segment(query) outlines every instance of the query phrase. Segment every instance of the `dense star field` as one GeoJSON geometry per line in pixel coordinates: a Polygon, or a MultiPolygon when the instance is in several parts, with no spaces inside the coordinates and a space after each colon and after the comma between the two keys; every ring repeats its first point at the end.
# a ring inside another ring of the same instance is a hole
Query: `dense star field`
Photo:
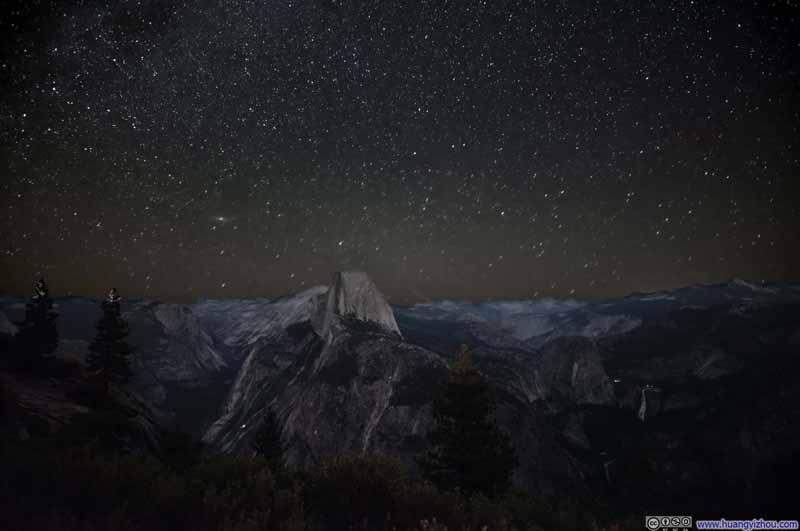
{"type": "Polygon", "coordinates": [[[0,13],[0,291],[26,293],[36,272],[46,273],[55,294],[101,295],[113,284],[125,295],[186,301],[202,297],[272,297],[328,281],[333,270],[365,269],[393,304],[441,298],[469,299],[528,298],[546,296],[593,298],[741,277],[753,280],[797,280],[800,269],[800,97],[800,12],[792,2],[510,2],[207,1],[176,3],[143,0],[136,2],[18,2],[0,13]]]}

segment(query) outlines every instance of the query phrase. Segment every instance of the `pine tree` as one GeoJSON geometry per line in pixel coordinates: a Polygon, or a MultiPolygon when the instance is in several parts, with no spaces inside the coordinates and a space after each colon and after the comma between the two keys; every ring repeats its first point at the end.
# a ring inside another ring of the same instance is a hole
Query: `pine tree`
{"type": "Polygon", "coordinates": [[[26,305],[25,321],[18,323],[19,331],[16,337],[18,344],[18,349],[27,362],[55,351],[58,346],[58,334],[56,322],[58,315],[53,306],[53,301],[49,294],[49,289],[43,276],[39,276],[35,284],[33,293],[26,305]]]}
{"type": "Polygon", "coordinates": [[[128,325],[122,317],[120,308],[121,298],[117,293],[116,289],[112,289],[105,300],[101,304],[103,315],[96,325],[97,335],[90,345],[88,361],[89,369],[99,377],[107,390],[110,383],[124,383],[130,380],[132,373],[130,366],[130,359],[131,349],[127,342],[128,330],[128,325]]]}
{"type": "Polygon", "coordinates": [[[443,392],[434,404],[435,427],[428,436],[432,447],[419,461],[424,476],[443,490],[458,490],[467,495],[478,493],[491,496],[502,493],[509,488],[511,475],[516,464],[516,459],[508,436],[499,430],[493,421],[494,404],[487,384],[473,363],[466,347],[462,346],[450,368],[447,384],[443,392]]]}
{"type": "Polygon", "coordinates": [[[253,449],[257,455],[267,460],[272,464],[282,466],[282,460],[285,449],[282,442],[282,432],[281,427],[276,415],[273,410],[268,410],[264,417],[262,424],[256,434],[252,444],[253,449]]]}

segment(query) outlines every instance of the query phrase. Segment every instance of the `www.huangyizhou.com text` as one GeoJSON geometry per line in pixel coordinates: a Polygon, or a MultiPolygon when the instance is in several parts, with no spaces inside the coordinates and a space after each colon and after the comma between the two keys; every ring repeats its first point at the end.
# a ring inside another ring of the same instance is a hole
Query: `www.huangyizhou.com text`
{"type": "Polygon", "coordinates": [[[739,530],[743,531],[762,530],[796,530],[800,529],[800,525],[797,520],[766,520],[761,518],[746,520],[729,520],[725,519],[711,520],[697,520],[695,523],[698,530],[704,529],[713,530],[739,530]]]}

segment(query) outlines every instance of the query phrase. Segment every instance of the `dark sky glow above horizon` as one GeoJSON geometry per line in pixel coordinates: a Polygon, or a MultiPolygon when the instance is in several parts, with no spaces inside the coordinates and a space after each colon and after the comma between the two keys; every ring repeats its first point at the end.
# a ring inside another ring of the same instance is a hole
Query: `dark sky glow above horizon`
{"type": "Polygon", "coordinates": [[[101,295],[113,284],[126,296],[190,301],[202,297],[272,297],[328,282],[333,270],[364,269],[395,304],[438,299],[515,299],[547,296],[598,298],[740,277],[776,281],[800,279],[800,37],[800,10],[790,2],[642,1],[621,2],[435,1],[366,3],[342,0],[142,2],[17,2],[0,17],[0,235],[0,291],[28,294],[35,272],[45,272],[55,294],[101,295]]]}

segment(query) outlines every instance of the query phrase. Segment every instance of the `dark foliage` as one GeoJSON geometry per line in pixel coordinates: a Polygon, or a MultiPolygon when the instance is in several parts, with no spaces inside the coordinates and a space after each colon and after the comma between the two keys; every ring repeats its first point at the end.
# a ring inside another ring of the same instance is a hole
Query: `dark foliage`
{"type": "Polygon", "coordinates": [[[20,361],[23,366],[27,368],[36,366],[39,359],[43,356],[54,352],[58,346],[58,334],[56,322],[58,314],[54,308],[52,299],[49,294],[49,289],[44,278],[40,277],[36,282],[33,294],[26,305],[25,319],[17,324],[19,330],[15,337],[15,349],[21,357],[20,361]]]}
{"type": "Polygon", "coordinates": [[[0,378],[0,452],[2,452],[6,444],[10,441],[20,438],[22,427],[20,421],[21,414],[17,397],[13,391],[7,387],[0,378]]]}
{"type": "Polygon", "coordinates": [[[97,335],[90,345],[88,363],[90,371],[107,387],[109,383],[125,383],[130,380],[132,373],[130,365],[131,349],[127,342],[128,326],[121,315],[120,302],[113,289],[108,298],[101,303],[103,314],[96,326],[97,330],[97,335]]]}
{"type": "Polygon", "coordinates": [[[313,529],[336,530],[346,529],[363,530],[421,530],[432,531],[489,529],[496,530],[516,530],[540,529],[537,524],[550,523],[553,529],[591,529],[591,522],[574,514],[582,512],[586,515],[586,507],[549,502],[520,493],[513,493],[501,498],[490,499],[480,495],[469,497],[453,492],[443,492],[431,483],[412,479],[403,465],[396,459],[378,454],[346,453],[329,458],[311,470],[304,482],[304,504],[307,518],[313,529]],[[561,512],[571,513],[567,519],[562,518],[561,512]]]}
{"type": "Polygon", "coordinates": [[[369,529],[383,528],[389,515],[397,512],[395,492],[400,483],[405,480],[405,473],[400,463],[395,460],[380,456],[364,456],[357,454],[344,454],[325,461],[310,475],[306,488],[306,496],[307,504],[314,506],[316,515],[327,528],[336,529],[345,529],[360,524],[369,529]]]}
{"type": "Polygon", "coordinates": [[[284,446],[282,440],[282,429],[274,410],[268,410],[265,414],[261,425],[257,432],[252,444],[253,449],[258,456],[266,460],[271,464],[275,466],[279,466],[283,464],[284,446]]]}
{"type": "Polygon", "coordinates": [[[185,432],[172,430],[168,430],[161,433],[159,455],[162,463],[171,469],[177,471],[183,471],[188,470],[202,462],[204,453],[204,447],[202,443],[190,434],[185,432]]]}
{"type": "Polygon", "coordinates": [[[97,409],[74,416],[71,420],[61,431],[53,443],[65,447],[87,446],[97,453],[108,455],[127,453],[130,448],[132,439],[136,435],[138,428],[131,418],[122,411],[109,409],[97,409]]]}
{"type": "Polygon", "coordinates": [[[498,429],[492,419],[494,406],[488,385],[472,362],[468,351],[463,346],[451,366],[445,390],[434,404],[435,427],[429,436],[433,448],[421,457],[420,464],[424,475],[440,488],[446,490],[457,490],[468,495],[480,493],[491,497],[509,490],[511,477],[516,461],[509,437],[498,429]]]}
{"type": "MultiPolygon", "coordinates": [[[[351,530],[440,531],[566,529],[594,529],[606,519],[600,508],[561,499],[547,500],[516,492],[493,500],[479,495],[470,498],[454,492],[442,492],[430,483],[413,479],[397,460],[377,454],[345,454],[332,457],[304,472],[284,466],[275,471],[265,459],[205,455],[176,466],[168,459],[156,459],[145,454],[109,453],[83,439],[59,438],[57,447],[50,438],[0,446],[0,508],[6,528],[18,530],[156,530],[189,529],[204,531],[280,529],[314,531],[351,530]]],[[[193,452],[190,440],[178,438],[172,456],[181,451],[193,452]]],[[[96,433],[97,424],[87,432],[96,433]]]]}

